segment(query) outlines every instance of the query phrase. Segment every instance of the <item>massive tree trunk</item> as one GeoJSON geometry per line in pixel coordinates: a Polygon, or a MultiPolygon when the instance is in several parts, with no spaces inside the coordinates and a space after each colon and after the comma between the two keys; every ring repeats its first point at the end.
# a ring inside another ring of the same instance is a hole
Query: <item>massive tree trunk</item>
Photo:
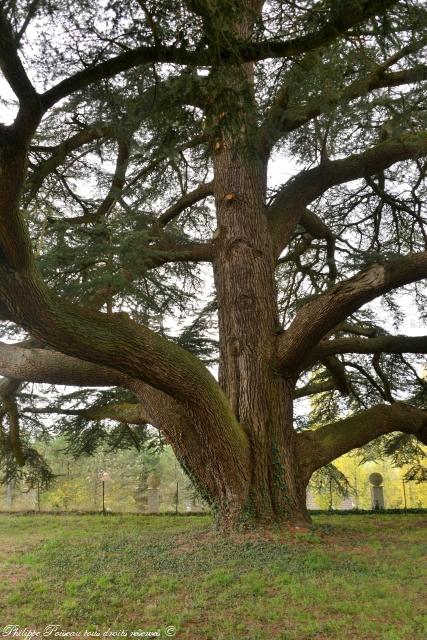
{"type": "MultiPolygon", "coordinates": [[[[232,91],[235,97],[235,112],[226,110],[215,114],[214,120],[217,124],[212,142],[212,161],[214,172],[214,190],[217,219],[216,250],[213,266],[219,313],[219,338],[220,350],[219,381],[230,402],[234,413],[247,434],[250,446],[250,476],[247,500],[240,518],[248,524],[279,522],[284,520],[305,521],[309,519],[306,508],[305,485],[296,453],[295,434],[293,427],[293,398],[295,379],[280,377],[275,369],[276,339],[279,325],[275,279],[276,256],[267,214],[266,199],[268,156],[260,151],[258,141],[253,64],[219,70],[217,84],[220,91],[232,91]]],[[[235,31],[242,39],[250,37],[252,26],[262,4],[255,2],[244,2],[234,24],[235,31]]]]}
{"type": "MultiPolygon", "coordinates": [[[[219,382],[229,400],[234,413],[248,437],[250,448],[250,476],[247,499],[239,519],[248,523],[268,523],[288,520],[306,522],[309,518],[306,508],[305,490],[307,478],[303,478],[297,456],[293,423],[293,399],[295,380],[292,376],[284,378],[276,374],[276,341],[279,325],[275,277],[276,255],[267,214],[266,198],[268,156],[259,149],[252,63],[237,67],[219,69],[217,83],[220,92],[233,91],[236,111],[218,111],[213,115],[212,158],[217,228],[215,236],[216,251],[213,266],[219,314],[219,341],[220,349],[219,382]]],[[[247,3],[234,28],[241,38],[249,37],[256,7],[247,3]]]]}
{"type": "Polygon", "coordinates": [[[218,224],[216,257],[214,263],[214,270],[219,312],[220,362],[219,380],[240,423],[248,436],[251,449],[251,476],[248,498],[243,516],[250,522],[290,519],[306,521],[308,517],[305,505],[305,482],[300,471],[295,449],[295,436],[293,426],[293,402],[294,380],[281,378],[275,369],[275,346],[278,326],[277,297],[274,274],[275,264],[273,244],[265,211],[266,183],[266,163],[244,152],[238,156],[228,140],[223,140],[215,156],[215,196],[218,224]]]}

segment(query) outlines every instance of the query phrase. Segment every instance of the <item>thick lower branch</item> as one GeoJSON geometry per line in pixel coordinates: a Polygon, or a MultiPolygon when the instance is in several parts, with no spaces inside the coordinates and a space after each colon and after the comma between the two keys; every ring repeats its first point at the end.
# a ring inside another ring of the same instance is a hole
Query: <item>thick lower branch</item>
{"type": "Polygon", "coordinates": [[[401,286],[427,277],[427,252],[422,252],[379,264],[374,264],[353,277],[338,284],[327,292],[306,304],[299,310],[289,328],[279,337],[278,346],[278,352],[279,367],[286,371],[293,371],[305,364],[313,349],[324,335],[366,303],[387,292],[401,286]]]}
{"type": "Polygon", "coordinates": [[[90,407],[86,409],[65,409],[61,407],[54,406],[36,407],[26,407],[22,409],[22,413],[40,414],[45,415],[50,414],[54,414],[80,417],[86,420],[110,420],[132,424],[143,425],[150,423],[150,416],[144,412],[144,409],[141,403],[121,402],[116,402],[105,405],[90,407]]]}
{"type": "MultiPolygon", "coordinates": [[[[79,410],[71,410],[46,407],[30,411],[41,413],[58,411],[66,415],[78,415],[86,419],[108,419],[124,421],[134,424],[150,424],[158,428],[170,443],[182,465],[196,478],[200,488],[206,496],[224,503],[228,501],[243,504],[246,498],[249,480],[249,453],[246,439],[239,440],[240,427],[233,433],[232,428],[219,434],[212,431],[204,415],[190,415],[180,403],[161,391],[112,369],[94,364],[53,351],[38,349],[27,349],[0,343],[0,372],[19,380],[57,384],[71,384],[75,386],[121,386],[133,391],[139,403],[119,403],[79,410]]],[[[7,383],[7,391],[11,385],[20,383],[7,383]]]]}
{"type": "Polygon", "coordinates": [[[427,353],[427,336],[391,336],[387,335],[378,337],[366,338],[340,338],[321,342],[315,349],[312,355],[316,358],[334,354],[355,353],[427,353]]]}
{"type": "Polygon", "coordinates": [[[347,418],[321,427],[315,430],[305,431],[297,435],[298,447],[304,469],[309,476],[317,469],[327,464],[345,453],[362,446],[382,435],[395,431],[399,431],[416,435],[421,442],[427,445],[427,412],[404,403],[397,402],[392,405],[378,405],[347,418]]]}
{"type": "Polygon", "coordinates": [[[93,387],[116,386],[123,385],[124,376],[118,372],[112,369],[94,364],[50,350],[25,348],[0,342],[0,373],[5,376],[16,380],[40,383],[93,387]]]}

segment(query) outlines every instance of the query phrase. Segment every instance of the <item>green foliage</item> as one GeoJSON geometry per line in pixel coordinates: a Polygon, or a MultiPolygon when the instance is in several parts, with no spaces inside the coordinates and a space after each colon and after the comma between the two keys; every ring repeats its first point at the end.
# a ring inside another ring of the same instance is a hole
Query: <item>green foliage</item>
{"type": "Polygon", "coordinates": [[[425,482],[427,482],[427,471],[426,467],[419,463],[411,466],[409,470],[406,473],[404,478],[405,482],[409,482],[413,481],[418,484],[425,482]]]}
{"type": "Polygon", "coordinates": [[[21,481],[30,489],[37,487],[46,488],[50,486],[56,477],[49,464],[36,448],[27,445],[23,449],[25,457],[25,467],[18,465],[14,455],[10,450],[8,446],[3,445],[0,440],[0,468],[1,472],[0,481],[0,485],[9,483],[16,480],[21,481]]]}
{"type": "Polygon", "coordinates": [[[331,463],[315,471],[310,481],[310,485],[317,493],[329,493],[330,497],[330,508],[332,508],[332,496],[335,494],[344,497],[348,496],[354,489],[347,478],[334,464],[331,463]]]}
{"type": "Polygon", "coordinates": [[[369,461],[382,460],[389,460],[392,467],[399,468],[406,468],[405,477],[408,481],[415,480],[420,483],[427,479],[426,474],[425,462],[427,455],[425,447],[421,446],[419,442],[415,437],[408,434],[392,433],[377,439],[368,444],[358,451],[360,462],[362,464],[369,461]]]}
{"type": "MultiPolygon", "coordinates": [[[[61,431],[67,442],[66,451],[77,457],[83,455],[93,455],[100,446],[109,452],[125,449],[135,448],[137,450],[158,448],[160,439],[144,425],[132,426],[123,422],[111,425],[99,420],[88,420],[84,418],[77,417],[71,420],[67,420],[61,431]]],[[[163,445],[160,440],[160,447],[163,445]]]]}

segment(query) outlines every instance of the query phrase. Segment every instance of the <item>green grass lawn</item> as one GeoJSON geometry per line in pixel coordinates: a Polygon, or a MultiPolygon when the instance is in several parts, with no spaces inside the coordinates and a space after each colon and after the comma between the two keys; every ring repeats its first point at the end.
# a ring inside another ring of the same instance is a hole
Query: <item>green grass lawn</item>
{"type": "Polygon", "coordinates": [[[426,515],[409,515],[316,516],[314,530],[307,533],[277,532],[259,538],[251,534],[229,537],[214,533],[208,517],[90,516],[0,516],[0,638],[5,625],[18,625],[22,637],[26,630],[38,631],[41,638],[46,625],[59,625],[56,634],[70,632],[86,637],[116,637],[108,633],[123,631],[131,638],[133,633],[158,632],[165,639],[167,627],[175,627],[175,638],[229,640],[335,638],[341,640],[398,639],[427,640],[426,595],[426,515]]]}

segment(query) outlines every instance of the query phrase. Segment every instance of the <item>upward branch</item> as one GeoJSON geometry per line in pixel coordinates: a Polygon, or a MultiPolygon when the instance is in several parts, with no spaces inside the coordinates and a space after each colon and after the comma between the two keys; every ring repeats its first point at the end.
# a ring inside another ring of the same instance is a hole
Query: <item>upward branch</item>
{"type": "Polygon", "coordinates": [[[280,191],[271,205],[269,212],[271,228],[277,243],[278,254],[286,247],[295,228],[305,211],[306,207],[332,187],[338,185],[375,174],[385,170],[398,162],[427,155],[427,131],[416,133],[406,133],[397,138],[384,141],[358,154],[354,154],[345,158],[331,161],[327,161],[312,169],[302,171],[288,181],[280,191]]]}
{"type": "Polygon", "coordinates": [[[305,305],[299,310],[287,331],[279,337],[278,348],[278,355],[279,365],[283,370],[292,371],[296,370],[305,362],[311,351],[323,336],[329,331],[366,303],[387,292],[404,285],[427,277],[427,252],[423,252],[379,264],[374,264],[353,277],[338,284],[328,291],[305,305]]]}

